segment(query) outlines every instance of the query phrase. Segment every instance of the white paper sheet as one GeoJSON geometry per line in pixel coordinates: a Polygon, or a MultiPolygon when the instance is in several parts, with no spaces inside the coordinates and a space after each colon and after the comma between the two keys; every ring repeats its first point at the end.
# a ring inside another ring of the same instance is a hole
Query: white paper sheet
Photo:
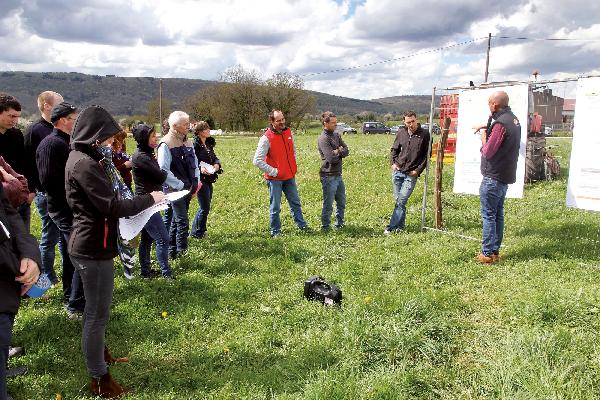
{"type": "Polygon", "coordinates": [[[146,224],[152,215],[159,211],[167,210],[169,202],[175,201],[183,197],[189,193],[189,190],[181,190],[183,191],[174,192],[166,194],[166,199],[158,203],[153,205],[134,216],[122,218],[119,219],[119,231],[122,238],[126,240],[130,240],[137,236],[146,224]]]}
{"type": "Polygon", "coordinates": [[[201,161],[199,166],[201,167],[199,168],[205,168],[209,174],[214,174],[216,171],[213,165],[211,165],[205,162],[201,161]]]}
{"type": "Polygon", "coordinates": [[[481,136],[474,133],[473,126],[479,126],[486,123],[489,115],[488,98],[494,91],[503,90],[509,95],[509,104],[512,111],[521,123],[521,140],[516,175],[516,182],[508,186],[507,197],[512,198],[522,198],[525,173],[525,161],[527,129],[528,103],[528,84],[511,86],[469,90],[462,91],[459,96],[458,125],[454,185],[453,192],[458,193],[473,194],[478,195],[482,176],[480,172],[481,149],[481,136]]]}
{"type": "Polygon", "coordinates": [[[600,211],[600,159],[597,153],[600,146],[600,136],[597,131],[597,121],[600,114],[600,78],[583,78],[578,80],[576,96],[576,109],[574,121],[574,127],[566,202],[568,207],[572,207],[589,210],[600,211]]]}

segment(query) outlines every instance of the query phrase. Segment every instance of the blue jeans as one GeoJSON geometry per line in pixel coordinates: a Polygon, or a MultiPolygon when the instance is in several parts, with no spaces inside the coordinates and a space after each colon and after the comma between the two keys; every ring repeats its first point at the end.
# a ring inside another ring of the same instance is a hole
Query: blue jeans
{"type": "Polygon", "coordinates": [[[7,313],[0,313],[0,399],[4,400],[7,398],[6,375],[6,367],[8,358],[9,348],[12,336],[12,329],[15,315],[7,313]]]}
{"type": "Polygon", "coordinates": [[[168,258],[169,235],[159,212],[157,212],[150,217],[144,228],[139,245],[139,256],[142,275],[148,275],[151,269],[150,260],[150,256],[152,245],[152,241],[156,241],[156,255],[159,266],[163,275],[171,275],[171,271],[169,267],[168,258]]]}
{"type": "Polygon", "coordinates": [[[38,191],[34,199],[41,221],[41,236],[39,246],[42,264],[41,267],[42,273],[46,273],[51,281],[55,281],[57,278],[54,268],[55,254],[55,247],[58,243],[60,252],[63,257],[63,270],[65,260],[64,256],[67,251],[66,247],[63,248],[64,242],[59,240],[59,230],[55,223],[48,214],[47,202],[47,198],[45,194],[38,191]]]}
{"type": "Polygon", "coordinates": [[[404,229],[406,217],[406,204],[415,187],[417,179],[417,176],[412,176],[400,171],[394,171],[392,174],[392,185],[395,201],[395,205],[387,230],[391,231],[404,229]]]}
{"type": "Polygon", "coordinates": [[[481,214],[483,224],[482,247],[482,254],[489,256],[493,254],[498,254],[503,237],[504,221],[504,203],[508,185],[488,177],[483,177],[479,190],[480,194],[481,214]]]}
{"type": "Polygon", "coordinates": [[[269,189],[270,199],[270,205],[269,209],[270,213],[270,229],[271,235],[278,235],[281,231],[280,213],[282,192],[284,193],[289,205],[292,216],[295,222],[300,229],[305,229],[307,225],[303,217],[302,213],[300,200],[296,185],[295,178],[287,180],[267,180],[267,184],[269,189]]]}
{"type": "Polygon", "coordinates": [[[336,219],[335,226],[339,228],[344,225],[344,215],[346,202],[345,187],[341,174],[340,176],[322,176],[321,179],[323,194],[323,204],[321,217],[322,229],[328,229],[330,226],[331,215],[333,210],[333,201],[336,200],[336,219]]]}
{"type": "Polygon", "coordinates": [[[67,251],[67,244],[69,240],[72,229],[73,221],[73,216],[71,211],[68,207],[63,209],[58,214],[53,214],[51,218],[59,232],[59,249],[62,259],[62,278],[64,302],[66,303],[69,310],[74,311],[83,312],[85,305],[85,299],[81,277],[74,267],[71,259],[67,251]]]}
{"type": "Polygon", "coordinates": [[[201,189],[198,191],[197,196],[199,204],[199,208],[192,223],[191,236],[196,237],[201,237],[206,231],[207,218],[209,214],[210,210],[211,203],[213,191],[213,183],[203,183],[201,189]]]}
{"type": "Polygon", "coordinates": [[[191,192],[184,197],[176,201],[170,203],[170,207],[165,212],[164,221],[169,233],[169,254],[174,257],[187,250],[188,244],[189,225],[188,212],[191,199],[191,192]]]}

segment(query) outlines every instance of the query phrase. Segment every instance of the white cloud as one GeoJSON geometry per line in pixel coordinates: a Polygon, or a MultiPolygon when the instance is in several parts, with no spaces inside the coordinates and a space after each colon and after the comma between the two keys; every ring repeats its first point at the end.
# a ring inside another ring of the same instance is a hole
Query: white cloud
{"type": "Polygon", "coordinates": [[[578,0],[567,4],[560,0],[512,2],[510,6],[476,0],[459,0],[446,5],[432,0],[423,0],[417,4],[388,0],[367,0],[363,2],[324,0],[250,2],[238,0],[218,2],[199,0],[170,1],[166,0],[87,0],[80,2],[40,0],[35,2],[10,0],[0,22],[0,68],[5,69],[35,71],[67,71],[134,76],[176,77],[214,79],[225,69],[239,64],[258,71],[266,78],[279,71],[303,74],[307,88],[338,95],[365,99],[403,94],[429,94],[433,85],[439,88],[483,81],[485,58],[485,40],[466,46],[460,46],[385,63],[377,62],[393,59],[491,34],[515,37],[590,39],[586,41],[557,42],[493,39],[490,70],[493,80],[526,79],[535,67],[547,78],[596,71],[600,52],[600,4],[578,0]],[[309,74],[371,64],[376,64],[351,70],[314,75],[309,74]]]}

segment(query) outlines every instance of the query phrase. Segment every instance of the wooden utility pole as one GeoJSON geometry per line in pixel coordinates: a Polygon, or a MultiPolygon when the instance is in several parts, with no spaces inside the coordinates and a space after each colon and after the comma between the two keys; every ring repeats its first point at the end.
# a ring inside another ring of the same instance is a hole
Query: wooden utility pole
{"type": "Polygon", "coordinates": [[[489,71],[489,62],[491,43],[491,33],[489,33],[488,36],[487,52],[486,59],[485,78],[484,82],[487,83],[488,79],[489,71]]]}
{"type": "Polygon", "coordinates": [[[161,135],[163,135],[166,133],[164,132],[163,131],[163,121],[162,102],[162,79],[159,79],[159,120],[161,135]]]}
{"type": "Polygon", "coordinates": [[[442,229],[443,225],[441,196],[442,188],[442,178],[443,168],[444,150],[446,146],[451,121],[451,117],[446,117],[443,124],[440,141],[438,145],[436,157],[435,189],[434,193],[435,201],[435,209],[436,229],[442,229]]]}

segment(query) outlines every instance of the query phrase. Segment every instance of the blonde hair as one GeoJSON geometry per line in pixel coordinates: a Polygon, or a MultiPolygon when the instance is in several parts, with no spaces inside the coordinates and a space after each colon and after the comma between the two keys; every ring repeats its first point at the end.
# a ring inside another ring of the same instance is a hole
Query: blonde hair
{"type": "Polygon", "coordinates": [[[41,93],[40,93],[37,99],[37,104],[38,108],[42,113],[44,110],[44,103],[50,104],[53,108],[56,104],[54,102],[57,97],[62,97],[59,93],[52,91],[45,91],[41,93]]]}

